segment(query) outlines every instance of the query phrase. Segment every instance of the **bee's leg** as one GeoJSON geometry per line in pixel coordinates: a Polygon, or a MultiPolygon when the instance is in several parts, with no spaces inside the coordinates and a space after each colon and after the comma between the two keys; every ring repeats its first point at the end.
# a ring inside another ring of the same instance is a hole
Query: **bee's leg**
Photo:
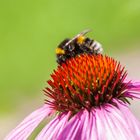
{"type": "Polygon", "coordinates": [[[66,59],[66,56],[62,55],[58,55],[60,56],[57,56],[57,63],[60,64],[61,64],[66,61],[67,57],[66,59]]]}

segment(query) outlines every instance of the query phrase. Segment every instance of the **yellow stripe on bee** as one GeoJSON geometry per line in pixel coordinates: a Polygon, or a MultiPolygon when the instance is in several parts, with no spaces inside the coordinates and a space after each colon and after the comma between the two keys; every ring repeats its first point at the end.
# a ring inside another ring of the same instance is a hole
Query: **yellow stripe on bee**
{"type": "Polygon", "coordinates": [[[81,37],[80,35],[77,39],[77,43],[79,44],[82,44],[84,42],[85,38],[85,37],[81,35],[81,37]]]}
{"type": "Polygon", "coordinates": [[[56,48],[56,54],[65,54],[65,51],[64,50],[60,48],[56,48]]]}

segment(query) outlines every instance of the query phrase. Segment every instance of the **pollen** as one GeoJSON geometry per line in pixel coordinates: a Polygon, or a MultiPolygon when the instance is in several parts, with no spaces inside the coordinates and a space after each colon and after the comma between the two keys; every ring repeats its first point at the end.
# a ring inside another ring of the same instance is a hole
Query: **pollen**
{"type": "Polygon", "coordinates": [[[124,93],[127,89],[127,85],[123,82],[126,78],[127,74],[123,67],[121,66],[119,62],[110,57],[101,55],[96,55],[84,54],[68,60],[60,66],[60,65],[56,68],[58,69],[54,71],[52,75],[51,74],[52,79],[48,81],[49,87],[45,88],[45,95],[49,97],[45,100],[47,105],[48,104],[53,108],[61,112],[68,111],[78,112],[79,110],[83,108],[90,109],[93,107],[97,107],[106,103],[114,104],[113,103],[113,98],[116,98],[123,101],[123,102],[127,102],[127,100],[124,93]]]}
{"type": "Polygon", "coordinates": [[[80,44],[82,44],[84,42],[85,38],[84,36],[80,35],[77,39],[77,43],[80,44]]]}
{"type": "Polygon", "coordinates": [[[56,54],[65,54],[65,51],[64,50],[60,48],[56,48],[56,54]]]}

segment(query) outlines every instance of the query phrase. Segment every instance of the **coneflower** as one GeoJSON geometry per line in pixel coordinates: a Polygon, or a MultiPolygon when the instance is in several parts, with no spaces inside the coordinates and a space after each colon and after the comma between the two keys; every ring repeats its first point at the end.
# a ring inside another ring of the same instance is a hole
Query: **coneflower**
{"type": "Polygon", "coordinates": [[[110,57],[102,55],[81,54],[81,55],[75,57],[68,60],[61,65],[59,65],[52,75],[51,74],[52,79],[48,81],[49,86],[44,90],[46,97],[44,105],[26,118],[6,137],[6,140],[26,140],[31,134],[38,125],[46,118],[51,115],[55,114],[55,117],[41,130],[35,140],[140,140],[140,123],[134,116],[131,112],[129,108],[129,99],[138,98],[140,99],[140,82],[130,81],[126,80],[127,74],[124,68],[117,61],[110,57]]]}

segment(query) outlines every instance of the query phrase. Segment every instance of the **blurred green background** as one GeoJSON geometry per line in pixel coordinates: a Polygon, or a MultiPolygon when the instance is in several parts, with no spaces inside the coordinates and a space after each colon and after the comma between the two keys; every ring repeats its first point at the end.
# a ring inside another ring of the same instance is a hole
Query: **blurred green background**
{"type": "Polygon", "coordinates": [[[5,115],[14,111],[22,104],[26,104],[26,101],[34,100],[34,98],[37,98],[43,102],[44,96],[42,90],[46,85],[46,80],[50,79],[50,75],[56,67],[55,48],[65,37],[72,37],[83,30],[89,28],[94,30],[87,35],[97,40],[104,46],[104,50],[106,54],[120,53],[133,50],[134,48],[132,44],[140,44],[140,0],[105,0],[107,1],[99,0],[81,0],[77,1],[73,0],[68,1],[64,0],[54,1],[56,0],[6,0],[1,0],[0,3],[0,114],[5,115]]]}

